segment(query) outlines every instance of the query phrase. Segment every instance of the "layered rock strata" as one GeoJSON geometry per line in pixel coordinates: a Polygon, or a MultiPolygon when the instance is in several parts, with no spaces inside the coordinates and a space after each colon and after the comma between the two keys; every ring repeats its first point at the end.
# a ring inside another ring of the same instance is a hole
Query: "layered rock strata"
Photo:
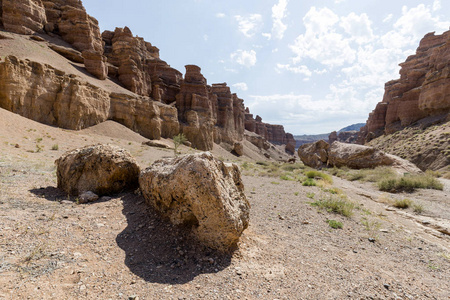
{"type": "Polygon", "coordinates": [[[405,62],[401,64],[400,78],[386,83],[385,88],[385,93],[382,102],[378,103],[374,111],[370,114],[366,124],[360,131],[359,143],[363,143],[384,133],[389,134],[399,130],[418,121],[426,117],[449,114],[450,110],[450,30],[440,35],[436,35],[432,33],[427,34],[421,41],[415,55],[409,56],[405,62]]]}
{"type": "Polygon", "coordinates": [[[149,98],[109,92],[83,81],[73,75],[69,75],[48,65],[21,60],[13,56],[7,56],[4,62],[0,62],[0,107],[39,122],[63,128],[77,130],[92,126],[110,119],[120,123],[150,139],[158,139],[162,137],[170,138],[179,133],[178,115],[176,108],[154,101],[149,98]]]}
{"type": "Polygon", "coordinates": [[[43,32],[44,26],[47,22],[44,6],[41,0],[2,0],[0,3],[1,8],[0,12],[1,14],[0,18],[4,28],[8,31],[20,34],[32,34],[36,32],[43,32]]]}

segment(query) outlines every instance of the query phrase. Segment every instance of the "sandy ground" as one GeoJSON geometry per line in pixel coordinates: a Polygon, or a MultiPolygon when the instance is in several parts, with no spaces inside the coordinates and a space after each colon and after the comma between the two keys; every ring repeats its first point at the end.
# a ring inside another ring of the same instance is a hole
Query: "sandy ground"
{"type": "MultiPolygon", "coordinates": [[[[134,193],[122,194],[90,204],[77,205],[75,201],[57,189],[54,162],[64,151],[94,143],[111,143],[129,150],[143,168],[159,158],[173,156],[173,150],[153,148],[141,144],[145,139],[114,122],[108,122],[80,132],[64,130],[36,123],[0,109],[0,299],[450,299],[450,236],[444,233],[449,227],[450,187],[447,181],[444,191],[421,190],[413,194],[394,196],[407,197],[423,204],[426,208],[421,216],[394,209],[383,203],[391,196],[377,191],[370,183],[350,182],[334,177],[332,186],[340,188],[359,207],[350,218],[318,210],[309,203],[329,194],[319,187],[304,187],[298,182],[258,176],[243,176],[247,196],[252,206],[249,228],[244,232],[236,252],[223,254],[202,248],[189,238],[186,232],[167,223],[145,204],[142,197],[134,193]],[[331,229],[327,223],[328,218],[343,222],[343,229],[331,229]]],[[[257,159],[259,154],[246,145],[250,158],[237,158],[221,147],[216,147],[213,152],[217,157],[240,164],[257,159]]],[[[183,154],[195,151],[182,146],[183,154]]],[[[168,145],[172,145],[170,140],[161,140],[168,145]]]]}

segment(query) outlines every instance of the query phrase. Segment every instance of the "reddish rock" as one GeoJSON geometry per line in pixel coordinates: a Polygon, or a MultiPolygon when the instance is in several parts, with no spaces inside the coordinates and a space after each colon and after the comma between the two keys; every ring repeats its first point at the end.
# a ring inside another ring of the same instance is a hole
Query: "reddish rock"
{"type": "Polygon", "coordinates": [[[92,51],[91,51],[85,50],[87,51],[83,51],[82,55],[84,59],[84,64],[87,71],[99,79],[104,80],[107,78],[108,72],[108,68],[106,62],[106,57],[99,53],[92,51]]]}
{"type": "Polygon", "coordinates": [[[61,36],[65,41],[69,43],[75,48],[80,51],[91,50],[99,53],[103,53],[103,44],[97,20],[87,14],[82,2],[78,0],[56,0],[46,1],[44,0],[43,2],[48,23],[45,27],[46,31],[61,36]]]}
{"type": "Polygon", "coordinates": [[[192,144],[192,147],[202,150],[212,150],[214,142],[214,126],[216,123],[217,96],[212,94],[206,84],[206,80],[201,73],[201,69],[197,66],[193,65],[187,65],[185,77],[184,81],[181,85],[180,93],[176,97],[176,106],[178,110],[178,114],[181,130],[192,144]]]}
{"type": "Polygon", "coordinates": [[[59,54],[72,61],[78,63],[84,63],[84,59],[82,56],[81,52],[78,51],[72,48],[69,48],[53,44],[50,44],[49,47],[53,50],[59,54]]]}
{"type": "Polygon", "coordinates": [[[43,32],[44,27],[47,22],[44,5],[41,0],[0,0],[1,14],[1,21],[6,31],[14,32],[14,33],[31,35],[37,32],[43,32]]]}
{"type": "Polygon", "coordinates": [[[401,64],[400,79],[388,82],[385,86],[385,93],[382,102],[378,103],[374,111],[370,114],[366,124],[360,131],[360,136],[357,142],[364,143],[371,139],[384,133],[389,134],[399,130],[418,121],[426,117],[433,116],[444,115],[450,113],[450,69],[448,62],[450,59],[450,30],[440,35],[436,35],[432,33],[427,34],[421,41],[415,55],[409,56],[405,62],[401,64]]]}

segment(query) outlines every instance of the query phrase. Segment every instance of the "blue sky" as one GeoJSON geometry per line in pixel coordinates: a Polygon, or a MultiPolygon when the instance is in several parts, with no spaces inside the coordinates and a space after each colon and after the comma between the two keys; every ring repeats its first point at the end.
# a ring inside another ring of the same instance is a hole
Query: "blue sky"
{"type": "Polygon", "coordinates": [[[264,122],[284,125],[286,130],[294,134],[314,134],[330,132],[354,123],[365,122],[376,103],[382,100],[385,82],[398,78],[399,64],[415,52],[420,40],[426,33],[434,31],[438,34],[450,28],[450,1],[444,0],[417,1],[381,0],[230,0],[225,1],[211,0],[135,0],[119,1],[83,0],[89,14],[98,19],[102,31],[127,26],[136,34],[159,48],[161,58],[184,74],[184,65],[195,64],[201,67],[208,84],[226,82],[239,97],[243,99],[254,115],[260,115],[264,122]]]}

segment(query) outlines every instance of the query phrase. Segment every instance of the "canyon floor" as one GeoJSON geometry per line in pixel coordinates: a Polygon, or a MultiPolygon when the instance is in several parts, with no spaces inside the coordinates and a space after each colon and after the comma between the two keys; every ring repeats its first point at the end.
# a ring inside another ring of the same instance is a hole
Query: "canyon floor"
{"type": "MultiPolygon", "coordinates": [[[[244,233],[236,251],[230,254],[221,254],[201,247],[190,239],[184,229],[171,226],[159,218],[138,193],[126,193],[89,204],[80,204],[57,189],[54,160],[68,150],[95,143],[111,143],[129,150],[143,168],[160,158],[173,156],[173,150],[148,147],[142,144],[146,139],[111,121],[80,132],[64,130],[40,124],[0,109],[0,299],[450,299],[450,182],[440,178],[444,185],[444,191],[420,190],[411,194],[388,194],[380,192],[371,183],[351,182],[335,177],[328,188],[337,187],[358,207],[350,218],[317,209],[309,203],[329,194],[323,187],[308,187],[296,182],[244,172],[245,192],[251,204],[250,226],[244,233]],[[422,205],[425,210],[419,215],[410,210],[399,210],[388,205],[390,198],[407,198],[422,205]],[[342,222],[343,229],[332,229],[326,222],[331,219],[342,222]]],[[[237,158],[218,146],[212,152],[218,158],[240,164],[261,160],[263,156],[247,145],[245,151],[251,157],[237,158]]],[[[188,153],[195,151],[183,146],[181,152],[188,153]]],[[[172,146],[171,140],[161,140],[168,145],[172,146]]]]}

